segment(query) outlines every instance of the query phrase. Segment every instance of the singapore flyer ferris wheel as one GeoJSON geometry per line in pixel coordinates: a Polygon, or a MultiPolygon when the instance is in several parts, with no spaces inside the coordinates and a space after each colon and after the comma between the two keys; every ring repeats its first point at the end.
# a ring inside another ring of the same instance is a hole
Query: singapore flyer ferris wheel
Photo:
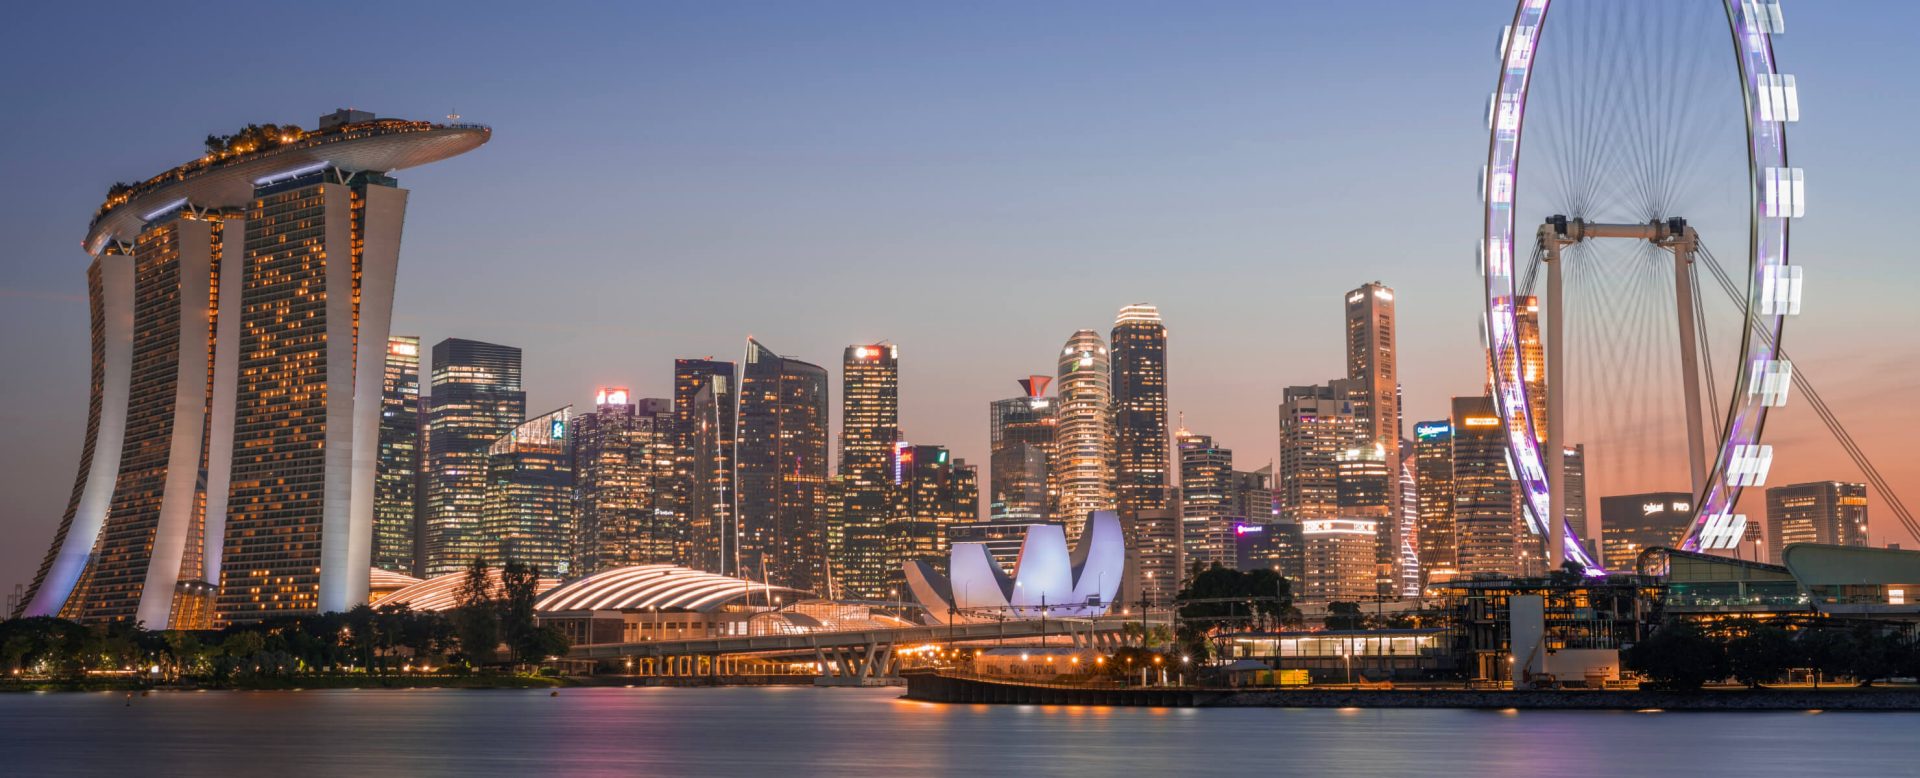
{"type": "MultiPolygon", "coordinates": [[[[1635,273],[1653,274],[1601,296],[1593,310],[1630,310],[1665,329],[1656,345],[1678,357],[1659,360],[1678,377],[1676,423],[1684,425],[1684,466],[1693,515],[1679,547],[1691,551],[1737,548],[1747,524],[1737,511],[1742,489],[1764,484],[1773,450],[1761,439],[1769,411],[1787,403],[1794,368],[1779,349],[1785,323],[1800,311],[1801,269],[1789,262],[1791,223],[1805,214],[1803,173],[1788,161],[1787,128],[1799,118],[1797,83],[1775,61],[1774,38],[1786,29],[1779,0],[1521,0],[1501,36],[1499,76],[1488,106],[1488,152],[1482,173],[1483,229],[1479,261],[1485,299],[1484,331],[1494,406],[1506,427],[1508,456],[1528,529],[1540,539],[1550,569],[1570,561],[1591,575],[1604,569],[1568,518],[1566,471],[1570,396],[1605,380],[1631,391],[1640,371],[1598,366],[1577,381],[1568,372],[1584,358],[1568,344],[1568,328],[1598,326],[1567,293],[1568,279],[1593,279],[1599,286],[1635,273]],[[1718,344],[1703,328],[1708,315],[1703,275],[1728,293],[1732,321],[1718,344]],[[1745,261],[1722,264],[1706,246],[1745,243],[1745,261]],[[1524,159],[1540,183],[1522,187],[1523,150],[1547,149],[1524,159]],[[1612,270],[1598,262],[1607,251],[1631,253],[1612,270]],[[1528,125],[1544,109],[1554,120],[1528,125]]],[[[1643,346],[1618,325],[1584,339],[1614,354],[1634,354],[1643,346]]]]}

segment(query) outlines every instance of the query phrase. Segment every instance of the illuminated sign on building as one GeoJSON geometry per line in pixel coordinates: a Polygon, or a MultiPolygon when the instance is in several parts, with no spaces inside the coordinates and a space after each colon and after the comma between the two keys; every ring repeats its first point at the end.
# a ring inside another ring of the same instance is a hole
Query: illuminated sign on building
{"type": "Polygon", "coordinates": [[[1446,435],[1451,432],[1451,425],[1443,423],[1427,423],[1415,425],[1416,438],[1420,440],[1427,440],[1446,435]]]}
{"type": "Polygon", "coordinates": [[[554,418],[551,422],[550,437],[555,440],[563,439],[565,435],[565,421],[561,418],[554,418]]]}

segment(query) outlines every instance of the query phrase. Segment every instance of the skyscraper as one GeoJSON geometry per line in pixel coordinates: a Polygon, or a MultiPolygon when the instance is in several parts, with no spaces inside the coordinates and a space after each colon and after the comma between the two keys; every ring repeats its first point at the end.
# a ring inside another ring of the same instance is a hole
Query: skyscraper
{"type": "Polygon", "coordinates": [[[644,564],[677,564],[683,562],[685,527],[668,492],[676,471],[677,417],[668,400],[656,398],[632,400],[624,387],[604,387],[596,393],[594,410],[573,417],[572,437],[574,470],[574,527],[572,575],[586,575],[614,568],[644,564]]]}
{"type": "Polygon", "coordinates": [[[1096,331],[1080,329],[1066,342],[1058,363],[1059,417],[1053,463],[1053,479],[1059,492],[1055,518],[1064,524],[1070,540],[1079,536],[1093,510],[1114,510],[1114,427],[1108,350],[1096,331]]]}
{"type": "Polygon", "coordinates": [[[1229,494],[1229,515],[1243,518],[1252,523],[1268,523],[1276,518],[1272,485],[1272,465],[1252,471],[1233,471],[1232,484],[1229,494]]]}
{"type": "Polygon", "coordinates": [[[418,479],[421,461],[420,424],[419,338],[415,336],[389,336],[384,368],[375,498],[373,567],[410,575],[417,571],[415,533],[419,510],[418,479]]]}
{"type": "Polygon", "coordinates": [[[994,401],[990,405],[990,466],[989,515],[994,522],[1043,523],[1051,518],[1052,485],[1050,467],[1054,449],[1058,410],[1058,401],[1046,395],[1051,377],[1036,375],[1019,381],[1024,391],[1022,396],[994,401]]]}
{"type": "Polygon", "coordinates": [[[1454,496],[1453,524],[1456,552],[1455,561],[1460,575],[1488,574],[1509,576],[1519,574],[1514,503],[1515,486],[1506,462],[1505,433],[1489,397],[1453,397],[1451,420],[1452,485],[1454,496]]]}
{"type": "Polygon", "coordinates": [[[494,549],[478,531],[486,494],[489,451],[495,442],[512,432],[526,416],[525,397],[521,382],[521,349],[514,347],[462,339],[447,339],[433,346],[427,424],[425,574],[432,576],[458,571],[477,558],[494,553],[494,549]]]}
{"type": "Polygon", "coordinates": [[[1360,438],[1352,400],[1357,383],[1337,378],[1326,385],[1286,387],[1280,412],[1279,466],[1275,478],[1276,505],[1283,520],[1296,522],[1312,518],[1335,518],[1339,516],[1338,460],[1342,453],[1354,447],[1360,438]]]}
{"type": "Polygon", "coordinates": [[[1603,528],[1602,545],[1607,569],[1623,572],[1632,572],[1641,553],[1652,547],[1678,547],[1692,519],[1692,495],[1684,492],[1656,492],[1602,497],[1600,503],[1603,528]]]}
{"type": "Polygon", "coordinates": [[[1416,598],[1420,596],[1423,582],[1421,577],[1419,525],[1420,520],[1415,449],[1411,443],[1403,441],[1398,469],[1398,507],[1394,515],[1393,554],[1389,595],[1402,598],[1416,598]]]}
{"type": "Polygon", "coordinates": [[[707,359],[676,359],[674,371],[677,445],[674,452],[674,478],[670,490],[688,528],[684,562],[695,569],[724,574],[738,573],[738,532],[734,483],[737,410],[734,363],[707,359]]]}
{"type": "Polygon", "coordinates": [[[1133,304],[1121,308],[1111,333],[1112,400],[1116,457],[1115,502],[1120,512],[1173,509],[1174,504],[1169,465],[1167,332],[1155,307],[1145,304],[1133,304]]]}
{"type": "Polygon", "coordinates": [[[565,578],[572,574],[572,542],[575,531],[573,516],[573,453],[571,405],[527,420],[494,442],[488,449],[486,489],[478,535],[488,548],[483,555],[493,563],[515,562],[534,567],[539,574],[565,578]]]}
{"type": "Polygon", "coordinates": [[[828,529],[840,546],[829,550],[835,558],[835,575],[841,591],[854,598],[879,599],[898,572],[887,550],[890,536],[884,531],[895,511],[895,448],[900,439],[899,419],[898,346],[881,344],[847,346],[843,355],[843,399],[839,470],[844,509],[840,526],[828,529]]]}
{"type": "MultiPolygon", "coordinates": [[[[1393,290],[1377,282],[1371,282],[1349,292],[1345,299],[1347,378],[1356,384],[1353,396],[1353,412],[1361,444],[1378,447],[1384,461],[1391,466],[1400,460],[1401,425],[1395,339],[1395,307],[1393,290]]],[[[1392,488],[1397,496],[1397,482],[1392,488]]]]}
{"type": "Polygon", "coordinates": [[[978,519],[978,482],[975,468],[958,459],[952,459],[947,447],[934,445],[902,446],[897,456],[901,480],[893,492],[895,502],[882,527],[886,572],[878,595],[897,600],[904,584],[903,564],[916,561],[926,562],[945,573],[950,533],[953,526],[978,519]]]}
{"type": "Polygon", "coordinates": [[[1374,559],[1378,521],[1366,519],[1310,519],[1301,522],[1304,565],[1304,571],[1299,599],[1306,602],[1326,603],[1337,602],[1357,602],[1375,597],[1376,587],[1374,559]]]}
{"type": "Polygon", "coordinates": [[[817,365],[778,355],[750,337],[746,350],[739,399],[738,441],[736,445],[740,575],[798,589],[825,593],[829,578],[826,551],[825,500],[829,458],[828,431],[828,373],[817,365]]]}
{"type": "Polygon", "coordinates": [[[66,512],[21,611],[30,616],[63,614],[89,621],[132,620],[152,629],[250,620],[271,614],[345,609],[365,600],[373,543],[373,518],[382,368],[407,193],[385,173],[461,154],[487,141],[487,129],[374,118],[370,113],[340,111],[322,118],[318,131],[283,126],[277,133],[226,139],[220,149],[136,184],[115,186],[91,222],[83,246],[94,261],[88,272],[93,353],[89,419],[78,476],[66,512]]]}
{"type": "Polygon", "coordinates": [[[1565,511],[1566,519],[1583,540],[1592,545],[1594,536],[1589,533],[1586,484],[1584,461],[1585,450],[1583,443],[1563,447],[1563,488],[1566,492],[1565,511]]]}
{"type": "MultiPolygon", "coordinates": [[[[1234,525],[1244,523],[1250,518],[1242,511],[1235,511],[1235,476],[1232,451],[1215,444],[1210,436],[1194,433],[1182,428],[1175,437],[1180,469],[1180,502],[1182,558],[1179,568],[1183,573],[1196,567],[1208,567],[1216,563],[1230,568],[1235,566],[1234,525]]],[[[1271,519],[1270,512],[1257,518],[1263,522],[1271,519]]]]}
{"type": "Polygon", "coordinates": [[[1815,543],[1863,547],[1869,545],[1866,484],[1834,481],[1819,481],[1770,488],[1766,490],[1767,516],[1765,537],[1770,557],[1777,564],[1783,559],[1782,552],[1787,545],[1799,543],[1815,543]]]}
{"type": "Polygon", "coordinates": [[[1416,483],[1419,524],[1418,532],[1419,556],[1423,584],[1446,582],[1457,576],[1457,544],[1454,520],[1454,504],[1452,440],[1453,427],[1450,420],[1420,422],[1415,425],[1416,483]]]}

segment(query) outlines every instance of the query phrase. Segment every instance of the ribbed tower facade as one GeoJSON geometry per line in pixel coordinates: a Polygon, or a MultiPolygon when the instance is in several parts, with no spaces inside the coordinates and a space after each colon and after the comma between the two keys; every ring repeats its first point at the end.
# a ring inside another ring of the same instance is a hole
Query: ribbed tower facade
{"type": "Polygon", "coordinates": [[[1122,514],[1173,509],[1174,500],[1169,461],[1167,333],[1157,309],[1153,305],[1135,304],[1121,308],[1111,333],[1111,360],[1116,460],[1115,501],[1122,514]]]}
{"type": "Polygon", "coordinates": [[[1054,481],[1058,490],[1056,518],[1064,524],[1070,540],[1078,537],[1093,511],[1115,509],[1114,475],[1115,453],[1111,377],[1107,346],[1096,331],[1080,329],[1066,342],[1058,361],[1059,420],[1056,429],[1056,448],[1053,463],[1054,481]]]}
{"type": "Polygon", "coordinates": [[[847,597],[877,599],[884,595],[895,565],[890,565],[886,526],[895,509],[896,444],[900,442],[898,346],[883,343],[847,346],[843,355],[843,384],[839,465],[841,508],[836,514],[836,526],[829,527],[837,589],[847,597]]]}
{"type": "Polygon", "coordinates": [[[826,540],[826,507],[829,453],[828,432],[829,390],[827,371],[816,365],[776,354],[755,340],[749,339],[743,366],[739,400],[737,470],[740,576],[802,590],[826,592],[829,580],[826,540]]]}
{"type": "Polygon", "coordinates": [[[65,615],[89,621],[132,620],[152,629],[197,628],[288,613],[344,610],[366,600],[371,562],[384,359],[407,192],[385,173],[464,153],[489,139],[486,128],[379,119],[363,112],[338,111],[310,132],[289,126],[222,139],[207,155],[139,183],[116,185],[94,217],[82,246],[93,259],[88,274],[93,333],[89,418],[76,485],[52,545],[21,610],[26,615],[65,615]]]}

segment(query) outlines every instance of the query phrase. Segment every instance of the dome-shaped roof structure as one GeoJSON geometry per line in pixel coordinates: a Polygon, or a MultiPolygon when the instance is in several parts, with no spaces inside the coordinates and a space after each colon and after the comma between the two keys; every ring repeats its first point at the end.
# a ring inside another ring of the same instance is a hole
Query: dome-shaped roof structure
{"type": "Polygon", "coordinates": [[[806,593],[792,588],[776,586],[669,565],[652,564],[628,567],[605,571],[571,582],[548,593],[536,603],[536,609],[545,612],[612,610],[682,610],[707,612],[736,601],[780,597],[789,602],[806,593]]]}
{"type": "Polygon", "coordinates": [[[369,592],[371,602],[378,603],[390,595],[415,584],[421,583],[422,579],[396,572],[379,568],[371,568],[369,576],[369,592]]]}
{"type": "MultiPolygon", "coordinates": [[[[459,595],[468,574],[466,569],[427,579],[401,589],[379,600],[379,606],[404,605],[415,611],[449,611],[459,606],[459,595]]],[[[491,596],[498,597],[504,593],[501,568],[488,568],[487,573],[491,596]]],[[[539,578],[534,586],[536,594],[548,592],[560,584],[559,579],[539,578]]]]}

